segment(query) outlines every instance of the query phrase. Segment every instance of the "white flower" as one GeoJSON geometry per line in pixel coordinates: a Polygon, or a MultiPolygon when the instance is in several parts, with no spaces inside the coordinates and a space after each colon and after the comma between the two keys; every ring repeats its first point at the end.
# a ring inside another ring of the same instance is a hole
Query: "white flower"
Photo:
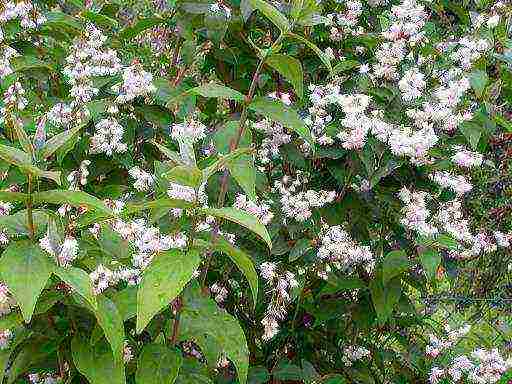
{"type": "Polygon", "coordinates": [[[124,129],[114,118],[105,118],[98,122],[95,127],[96,131],[94,135],[91,139],[90,153],[103,153],[110,157],[115,153],[122,153],[127,151],[127,145],[122,142],[124,133],[124,129]]]}

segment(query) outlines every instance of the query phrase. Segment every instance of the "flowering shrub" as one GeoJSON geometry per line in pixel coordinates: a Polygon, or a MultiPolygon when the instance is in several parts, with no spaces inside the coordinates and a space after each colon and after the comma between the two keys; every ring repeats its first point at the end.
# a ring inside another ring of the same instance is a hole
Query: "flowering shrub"
{"type": "Polygon", "coordinates": [[[511,1],[467,0],[292,0],[278,3],[265,0],[163,0],[126,2],[118,0],[4,0],[0,5],[0,248],[0,383],[241,383],[381,384],[390,383],[506,383],[512,379],[512,255],[511,177],[512,91],[512,5],[511,1]]]}

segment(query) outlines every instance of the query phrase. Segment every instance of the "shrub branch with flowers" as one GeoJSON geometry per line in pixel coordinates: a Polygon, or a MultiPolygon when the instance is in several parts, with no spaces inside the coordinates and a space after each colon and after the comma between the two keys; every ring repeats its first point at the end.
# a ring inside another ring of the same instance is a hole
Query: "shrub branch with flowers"
{"type": "Polygon", "coordinates": [[[278,2],[263,0],[4,0],[0,5],[0,345],[0,383],[183,384],[212,383],[290,383],[333,384],[441,383],[503,384],[512,379],[512,163],[512,3],[507,0],[293,0],[278,2]]]}

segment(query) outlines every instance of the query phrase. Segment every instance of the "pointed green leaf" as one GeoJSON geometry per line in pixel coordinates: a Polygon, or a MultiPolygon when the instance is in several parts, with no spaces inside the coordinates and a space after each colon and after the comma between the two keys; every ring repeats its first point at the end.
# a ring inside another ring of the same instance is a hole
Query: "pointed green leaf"
{"type": "Polygon", "coordinates": [[[353,60],[343,60],[333,68],[333,74],[338,74],[338,73],[350,70],[360,65],[359,61],[353,60]]]}
{"type": "Polygon", "coordinates": [[[173,168],[165,174],[165,178],[170,181],[176,183],[194,188],[197,188],[201,184],[203,176],[202,172],[196,167],[181,165],[183,166],[177,166],[173,168]]]}
{"type": "Polygon", "coordinates": [[[258,295],[258,276],[252,260],[246,253],[239,249],[235,247],[225,239],[223,237],[219,237],[214,244],[214,249],[224,253],[231,258],[231,259],[237,266],[244,275],[248,281],[252,292],[253,298],[253,302],[254,306],[256,306],[258,295]]]}
{"type": "Polygon", "coordinates": [[[295,92],[299,98],[303,98],[303,74],[302,65],[300,61],[290,56],[282,54],[273,54],[267,58],[265,62],[267,64],[277,71],[286,79],[291,83],[295,90],[295,92]]]}
{"type": "Polygon", "coordinates": [[[243,94],[238,91],[223,85],[213,83],[209,83],[190,89],[188,92],[192,94],[200,95],[204,97],[211,98],[217,98],[234,100],[239,102],[243,102],[245,97],[243,94]]]}
{"type": "Polygon", "coordinates": [[[98,212],[113,216],[112,210],[106,206],[104,202],[93,196],[83,191],[63,190],[48,190],[50,191],[40,192],[33,195],[33,200],[35,204],[40,203],[63,204],[69,204],[73,206],[85,206],[90,209],[98,211],[98,212]]]}
{"type": "Polygon", "coordinates": [[[150,142],[157,147],[165,156],[178,165],[182,165],[182,160],[180,154],[177,152],[169,149],[163,145],[154,141],[150,142]]]}
{"type": "Polygon", "coordinates": [[[126,213],[134,213],[142,210],[149,209],[164,209],[179,208],[184,209],[191,208],[192,204],[186,201],[167,198],[162,198],[155,200],[146,202],[138,203],[130,203],[126,204],[125,209],[126,213]]]}
{"type": "Polygon", "coordinates": [[[103,330],[106,338],[110,345],[115,360],[122,363],[123,359],[124,342],[125,338],[123,319],[115,304],[108,298],[104,296],[97,296],[97,310],[93,311],[100,326],[103,330]]]}
{"type": "Polygon", "coordinates": [[[382,277],[379,272],[371,282],[370,287],[372,301],[380,324],[384,324],[389,318],[392,315],[395,304],[399,301],[401,294],[401,286],[400,279],[396,278],[391,280],[385,287],[382,282],[382,277]]]}
{"type": "Polygon", "coordinates": [[[228,220],[236,223],[248,229],[259,236],[263,241],[264,239],[270,250],[272,246],[272,242],[270,236],[267,231],[265,227],[255,216],[250,214],[245,211],[230,207],[223,208],[204,208],[200,210],[206,215],[210,215],[228,220]]]}
{"type": "Polygon", "coordinates": [[[404,251],[400,250],[396,250],[388,253],[383,261],[382,270],[383,284],[386,285],[386,283],[395,277],[400,275],[409,268],[409,261],[404,251]]]}
{"type": "Polygon", "coordinates": [[[144,347],[138,360],[137,369],[135,376],[135,380],[136,384],[173,384],[178,376],[179,370],[182,364],[182,356],[176,350],[161,344],[149,344],[144,347]]]}
{"type": "Polygon", "coordinates": [[[34,152],[34,148],[27,134],[24,129],[23,125],[15,121],[13,125],[14,130],[19,141],[21,146],[25,152],[33,156],[34,152]]]}
{"type": "Polygon", "coordinates": [[[137,294],[137,333],[141,333],[155,315],[177,297],[191,278],[194,272],[199,266],[201,259],[199,252],[195,249],[191,249],[188,253],[178,250],[172,250],[158,254],[144,272],[137,294]]]}
{"type": "Polygon", "coordinates": [[[280,123],[284,126],[294,131],[305,140],[314,148],[314,142],[310,132],[296,111],[292,108],[285,105],[281,102],[276,100],[272,100],[268,98],[258,97],[253,100],[249,106],[250,109],[276,122],[280,123]]]}
{"type": "Polygon", "coordinates": [[[202,295],[198,284],[192,284],[191,289],[186,292],[184,296],[184,300],[185,304],[181,316],[180,327],[182,339],[191,339],[203,338],[206,336],[212,337],[221,349],[234,364],[237,370],[240,384],[246,384],[249,364],[249,352],[245,335],[238,321],[224,310],[217,307],[216,303],[211,299],[202,295]]]}
{"type": "Polygon", "coordinates": [[[77,127],[73,128],[60,133],[54,136],[46,142],[44,146],[40,149],[40,155],[42,159],[46,159],[53,155],[60,148],[66,144],[73,139],[75,135],[79,132],[82,126],[77,127]]]}
{"type": "Polygon", "coordinates": [[[419,254],[421,264],[428,278],[431,279],[435,278],[437,270],[441,262],[441,257],[438,251],[431,249],[426,249],[419,254]]]}
{"type": "Polygon", "coordinates": [[[45,286],[49,278],[54,267],[48,257],[37,244],[35,244],[28,240],[23,240],[10,243],[4,252],[0,261],[0,274],[3,280],[5,281],[20,307],[25,321],[30,322],[38,298],[45,286]]]}
{"type": "Polygon", "coordinates": [[[166,21],[165,19],[157,17],[152,17],[148,18],[144,18],[139,20],[133,25],[125,28],[120,32],[119,31],[118,37],[120,40],[127,41],[132,39],[144,31],[153,27],[157,25],[165,23],[166,21]]]}
{"type": "MultiPolygon", "coordinates": [[[[12,215],[6,216],[0,216],[0,229],[6,232],[10,236],[18,236],[23,235],[28,236],[30,233],[27,222],[27,210],[21,210],[12,215]]],[[[38,236],[44,233],[47,226],[49,215],[48,211],[38,209],[32,211],[33,222],[36,236],[38,236]]]]}
{"type": "Polygon", "coordinates": [[[71,343],[71,348],[73,360],[76,367],[81,374],[86,377],[90,384],[125,384],[125,371],[123,362],[114,360],[108,346],[103,343],[98,343],[91,345],[85,340],[75,337],[71,343]]]}
{"type": "Polygon", "coordinates": [[[279,28],[281,32],[285,33],[291,30],[291,26],[289,22],[286,17],[273,6],[265,1],[263,0],[250,0],[250,4],[252,8],[257,9],[261,12],[268,18],[272,21],[273,24],[279,28]]]}
{"type": "Polygon", "coordinates": [[[90,303],[93,308],[97,308],[97,303],[96,298],[94,294],[91,280],[88,274],[83,270],[79,268],[72,267],[64,268],[56,266],[53,272],[64,282],[72,288],[77,293],[90,303]]]}
{"type": "Polygon", "coordinates": [[[293,33],[289,33],[288,35],[293,38],[303,43],[313,50],[325,66],[329,71],[331,74],[333,71],[332,66],[329,57],[313,43],[307,39],[299,35],[293,33]]]}

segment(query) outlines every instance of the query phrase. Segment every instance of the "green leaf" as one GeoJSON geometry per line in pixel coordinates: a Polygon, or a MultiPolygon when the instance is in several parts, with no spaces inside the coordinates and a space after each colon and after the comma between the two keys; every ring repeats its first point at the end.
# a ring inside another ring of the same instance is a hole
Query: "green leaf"
{"type": "Polygon", "coordinates": [[[19,141],[21,146],[25,152],[33,156],[34,152],[34,148],[27,134],[24,129],[23,125],[15,121],[13,125],[14,130],[19,141]]]}
{"type": "Polygon", "coordinates": [[[165,174],[165,178],[172,182],[187,186],[194,188],[198,188],[203,180],[203,173],[196,167],[181,165],[173,168],[165,174]]]}
{"type": "Polygon", "coordinates": [[[217,98],[234,100],[239,102],[243,102],[245,98],[243,94],[238,91],[223,85],[213,83],[209,83],[190,89],[188,92],[192,94],[200,95],[204,97],[211,98],[217,98]]]}
{"type": "Polygon", "coordinates": [[[56,135],[47,141],[40,151],[40,155],[42,159],[46,159],[53,155],[57,150],[65,145],[70,141],[74,139],[75,135],[81,130],[82,126],[79,126],[63,132],[56,135]]]}
{"type": "Polygon", "coordinates": [[[263,366],[254,366],[250,368],[248,376],[248,384],[266,384],[270,379],[270,375],[267,368],[263,366]]]}
{"type": "Polygon", "coordinates": [[[110,216],[114,215],[111,209],[106,206],[104,202],[93,196],[83,191],[61,190],[48,190],[50,191],[40,192],[33,195],[33,200],[35,204],[44,202],[54,204],[68,204],[76,207],[85,206],[89,209],[95,210],[106,215],[110,216]]]}
{"type": "Polygon", "coordinates": [[[214,244],[214,249],[224,253],[236,264],[238,268],[244,275],[248,281],[252,292],[253,298],[253,302],[255,308],[258,296],[258,276],[252,260],[246,253],[239,249],[235,247],[228,241],[222,237],[219,237],[214,244]]]}
{"type": "Polygon", "coordinates": [[[307,39],[299,35],[293,33],[289,33],[288,35],[306,45],[316,53],[316,54],[331,74],[333,71],[333,69],[328,56],[313,43],[307,39]]]}
{"type": "Polygon", "coordinates": [[[279,28],[282,33],[285,33],[291,30],[291,26],[289,22],[286,17],[273,6],[265,1],[263,0],[250,0],[250,4],[252,8],[258,10],[271,20],[271,22],[279,28]]]}
{"type": "Polygon", "coordinates": [[[314,142],[310,132],[296,111],[292,108],[285,105],[281,102],[276,100],[272,100],[268,98],[259,97],[254,99],[249,106],[250,109],[276,122],[280,123],[284,126],[294,131],[311,145],[311,147],[314,147],[314,142]]]}
{"type": "Polygon", "coordinates": [[[330,277],[327,282],[326,286],[321,290],[321,294],[325,295],[326,294],[331,294],[343,291],[366,288],[365,282],[359,278],[351,277],[330,277]]]}
{"type": "Polygon", "coordinates": [[[132,286],[128,286],[128,287],[120,291],[115,292],[111,298],[119,312],[124,322],[136,316],[137,312],[137,288],[132,286]]]}
{"type": "Polygon", "coordinates": [[[70,267],[64,268],[56,266],[53,272],[64,282],[68,285],[73,288],[73,290],[89,302],[89,303],[95,310],[97,307],[97,303],[96,298],[94,294],[91,280],[88,274],[83,270],[79,268],[70,267]]]}
{"type": "Polygon", "coordinates": [[[155,315],[177,297],[191,278],[194,272],[199,266],[201,258],[197,249],[192,249],[187,253],[177,250],[168,251],[157,255],[150,265],[144,272],[137,294],[137,333],[141,333],[155,315]]]}
{"type": "Polygon", "coordinates": [[[155,141],[151,141],[151,143],[157,147],[165,156],[178,165],[182,165],[182,160],[180,154],[177,152],[173,151],[169,149],[163,145],[158,143],[155,141]]]}
{"type": "Polygon", "coordinates": [[[219,171],[223,169],[227,166],[229,162],[233,161],[245,154],[250,153],[252,150],[249,148],[239,148],[226,155],[220,155],[218,160],[206,168],[202,170],[202,174],[203,174],[202,178],[203,182],[207,181],[212,175],[219,171]]]}
{"type": "Polygon", "coordinates": [[[10,146],[0,145],[0,158],[9,163],[14,165],[18,167],[24,171],[34,175],[40,176],[44,172],[32,164],[32,160],[29,154],[18,149],[10,146]]]}
{"type": "Polygon", "coordinates": [[[249,353],[245,336],[243,330],[237,320],[224,310],[217,307],[213,300],[201,294],[198,284],[193,284],[190,290],[187,290],[184,296],[185,304],[181,314],[180,329],[182,339],[201,339],[207,336],[212,337],[214,340],[234,364],[237,370],[240,384],[245,384],[247,380],[247,376],[249,363],[249,353]]]}
{"type": "Polygon", "coordinates": [[[482,136],[483,131],[483,127],[476,123],[471,121],[466,121],[461,124],[460,129],[466,139],[470,145],[473,150],[477,150],[479,141],[482,136]]]}
{"type": "Polygon", "coordinates": [[[87,10],[81,12],[81,16],[86,19],[91,21],[98,26],[109,29],[116,28],[118,27],[118,23],[116,20],[109,17],[105,15],[87,10]]]}
{"type": "Polygon", "coordinates": [[[404,251],[400,250],[396,250],[388,253],[383,261],[382,271],[383,283],[385,285],[392,279],[400,275],[409,268],[409,261],[404,251]]]}
{"type": "Polygon", "coordinates": [[[179,370],[182,364],[182,355],[175,350],[161,344],[149,344],[144,347],[138,360],[137,369],[135,376],[135,380],[136,384],[173,384],[178,376],[179,370]]]}
{"type": "MultiPolygon", "coordinates": [[[[27,210],[23,210],[15,213],[15,214],[7,216],[0,216],[0,228],[10,236],[18,236],[23,235],[28,236],[30,232],[27,222],[27,210]]],[[[34,231],[37,236],[43,234],[47,226],[49,215],[47,211],[38,209],[32,211],[33,222],[34,226],[34,231]]]]}
{"type": "Polygon", "coordinates": [[[209,377],[200,374],[192,373],[180,373],[180,374],[175,382],[177,384],[213,384],[213,383],[209,377]]]}
{"type": "Polygon", "coordinates": [[[370,283],[370,290],[372,299],[379,323],[384,325],[391,315],[392,315],[395,304],[399,301],[401,294],[401,286],[400,279],[396,278],[391,280],[385,287],[382,282],[382,277],[380,273],[377,273],[374,279],[370,283]]]}
{"type": "Polygon", "coordinates": [[[105,336],[110,345],[114,359],[118,362],[123,363],[123,355],[125,335],[124,330],[123,319],[115,304],[108,298],[104,296],[97,296],[97,309],[93,311],[100,327],[102,328],[105,336]]]}
{"type": "Polygon", "coordinates": [[[312,248],[311,241],[311,240],[304,238],[298,240],[290,251],[289,256],[289,261],[292,262],[297,260],[298,259],[305,253],[310,249],[312,248]]]}
{"type": "Polygon", "coordinates": [[[244,154],[228,161],[227,167],[231,175],[242,189],[249,199],[254,201],[257,199],[256,192],[256,172],[254,164],[254,160],[253,156],[248,154],[244,154]]]}
{"type": "Polygon", "coordinates": [[[451,250],[455,250],[460,249],[460,245],[459,242],[452,237],[443,233],[436,238],[436,243],[440,246],[451,250]]]}
{"type": "Polygon", "coordinates": [[[282,54],[272,54],[266,59],[265,63],[267,64],[277,71],[286,79],[292,84],[298,97],[301,98],[303,97],[303,72],[302,65],[300,61],[290,56],[282,54]]]}
{"type": "Polygon", "coordinates": [[[124,41],[131,40],[142,32],[155,26],[166,22],[166,20],[162,18],[156,17],[151,17],[149,18],[145,18],[138,21],[133,25],[125,28],[118,34],[118,38],[124,41]]]}
{"type": "Polygon", "coordinates": [[[27,194],[18,192],[0,191],[0,201],[13,202],[25,202],[29,199],[27,194]]]}
{"type": "Polygon", "coordinates": [[[428,278],[431,279],[435,278],[437,270],[441,262],[441,257],[438,251],[431,249],[425,249],[419,254],[421,264],[428,278]]]}
{"type": "Polygon", "coordinates": [[[469,80],[470,84],[479,99],[482,95],[484,91],[489,79],[487,74],[485,71],[477,69],[472,72],[469,76],[469,80]]]}
{"type": "Polygon", "coordinates": [[[333,74],[338,74],[338,73],[350,70],[360,65],[359,61],[353,60],[343,60],[343,61],[337,64],[333,69],[333,74]]]}
{"type": "Polygon", "coordinates": [[[3,253],[0,263],[0,274],[3,280],[5,281],[20,307],[25,321],[30,322],[38,298],[45,286],[51,274],[54,267],[48,257],[37,244],[35,244],[28,240],[23,240],[10,243],[3,253]]]}
{"type": "Polygon", "coordinates": [[[270,236],[267,231],[265,227],[255,216],[248,213],[242,210],[230,207],[223,208],[205,208],[201,209],[202,213],[206,215],[210,215],[228,220],[236,223],[248,229],[259,236],[263,241],[264,239],[270,250],[272,246],[272,242],[270,236]]]}
{"type": "Polygon", "coordinates": [[[112,356],[111,352],[104,343],[98,343],[91,345],[87,342],[75,336],[71,343],[71,349],[74,364],[80,373],[86,377],[90,384],[126,384],[124,366],[122,361],[115,361],[112,356]]]}

